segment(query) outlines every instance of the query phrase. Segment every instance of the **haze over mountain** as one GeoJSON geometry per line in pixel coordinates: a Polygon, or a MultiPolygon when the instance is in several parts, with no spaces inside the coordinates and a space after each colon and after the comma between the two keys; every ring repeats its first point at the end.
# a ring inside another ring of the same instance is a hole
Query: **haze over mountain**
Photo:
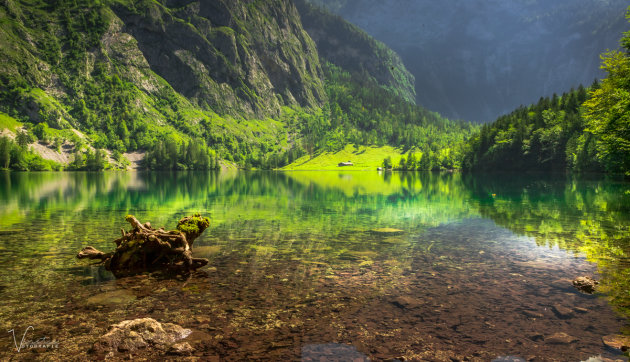
{"type": "Polygon", "coordinates": [[[621,32],[629,28],[623,14],[629,3],[624,0],[556,0],[552,1],[534,0],[451,0],[438,2],[427,0],[310,0],[330,9],[361,28],[399,53],[408,69],[415,77],[417,102],[448,117],[485,122],[490,121],[520,105],[537,101],[540,96],[551,96],[554,92],[561,93],[581,84],[589,85],[596,78],[604,76],[599,69],[600,53],[608,49],[616,49],[621,32]]]}

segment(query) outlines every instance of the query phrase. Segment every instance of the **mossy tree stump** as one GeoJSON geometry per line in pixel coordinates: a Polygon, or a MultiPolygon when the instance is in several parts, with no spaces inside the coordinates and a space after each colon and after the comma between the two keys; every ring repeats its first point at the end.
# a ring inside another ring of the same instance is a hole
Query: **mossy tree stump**
{"type": "Polygon", "coordinates": [[[127,215],[125,220],[133,226],[131,231],[121,230],[122,236],[114,241],[118,247],[112,252],[104,253],[90,246],[83,249],[76,255],[80,259],[86,259],[100,260],[104,265],[106,270],[111,271],[117,278],[153,270],[166,270],[186,273],[206,265],[209,261],[204,258],[192,258],[192,247],[195,240],[210,224],[209,219],[197,214],[179,220],[177,230],[167,231],[162,228],[156,230],[152,228],[149,222],[142,224],[132,215],[127,215]]]}

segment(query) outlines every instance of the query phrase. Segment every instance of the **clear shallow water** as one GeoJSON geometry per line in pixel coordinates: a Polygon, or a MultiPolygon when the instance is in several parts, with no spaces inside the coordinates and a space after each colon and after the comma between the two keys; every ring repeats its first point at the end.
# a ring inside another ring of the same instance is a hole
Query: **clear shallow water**
{"type": "Polygon", "coordinates": [[[603,345],[600,337],[624,331],[630,298],[630,231],[630,184],[615,181],[502,175],[481,177],[455,174],[350,172],[136,173],[0,173],[0,328],[16,330],[18,339],[28,326],[34,326],[29,338],[57,339],[59,348],[15,350],[10,333],[0,340],[0,358],[89,359],[88,348],[110,325],[130,318],[147,317],[179,324],[195,332],[189,337],[198,357],[234,360],[253,359],[387,359],[394,358],[446,360],[465,357],[491,360],[505,355],[544,360],[584,360],[591,356],[620,357],[603,345]],[[115,280],[104,270],[73,258],[86,244],[108,251],[129,213],[156,226],[174,227],[180,217],[199,211],[213,220],[211,226],[195,244],[194,255],[210,259],[209,265],[185,280],[166,280],[155,274],[115,280]],[[602,295],[588,296],[574,291],[570,280],[583,274],[600,278],[602,295]],[[554,336],[562,332],[570,335],[569,342],[560,342],[554,336]],[[374,232],[378,228],[399,228],[397,233],[374,232]]]}

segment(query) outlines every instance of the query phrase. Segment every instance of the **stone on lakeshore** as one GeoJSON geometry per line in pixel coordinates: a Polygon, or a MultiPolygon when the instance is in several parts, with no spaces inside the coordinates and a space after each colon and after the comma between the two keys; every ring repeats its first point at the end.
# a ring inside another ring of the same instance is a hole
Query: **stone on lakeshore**
{"type": "Polygon", "coordinates": [[[546,343],[555,344],[570,344],[578,340],[574,337],[567,334],[563,332],[559,332],[545,338],[544,340],[546,343]]]}
{"type": "Polygon", "coordinates": [[[603,337],[602,336],[602,340],[605,345],[612,348],[618,349],[622,351],[627,351],[630,347],[630,336],[618,335],[608,335],[603,337]]]}

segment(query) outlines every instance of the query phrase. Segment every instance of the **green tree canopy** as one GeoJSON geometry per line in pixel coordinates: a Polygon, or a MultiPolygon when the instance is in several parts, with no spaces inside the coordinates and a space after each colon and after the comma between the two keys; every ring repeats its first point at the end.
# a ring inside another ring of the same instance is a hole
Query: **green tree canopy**
{"type": "MultiPolygon", "coordinates": [[[[630,32],[626,32],[621,40],[623,51],[610,51],[602,55],[602,69],[606,70],[607,76],[601,83],[601,88],[591,91],[591,98],[585,102],[587,125],[587,130],[597,137],[597,153],[607,170],[614,172],[622,172],[630,176],[630,32]]],[[[630,21],[630,7],[626,16],[630,21]]]]}

